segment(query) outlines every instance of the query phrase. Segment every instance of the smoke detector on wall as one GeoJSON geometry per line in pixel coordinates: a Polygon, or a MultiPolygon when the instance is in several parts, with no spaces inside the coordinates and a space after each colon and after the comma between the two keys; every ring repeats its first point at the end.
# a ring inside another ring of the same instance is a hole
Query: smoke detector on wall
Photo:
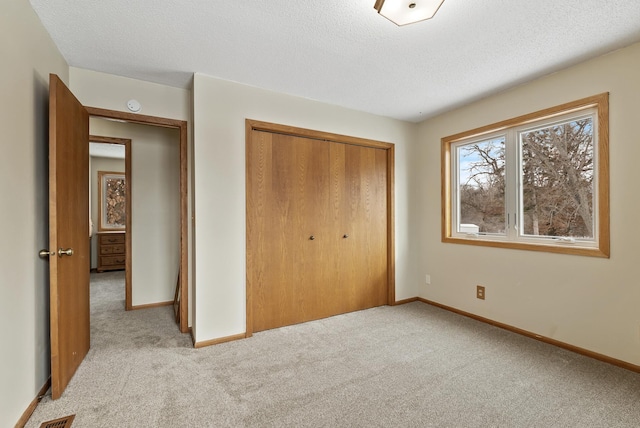
{"type": "Polygon", "coordinates": [[[141,111],[141,106],[140,102],[134,99],[132,99],[127,102],[127,108],[132,112],[136,113],[140,111],[141,111]]]}

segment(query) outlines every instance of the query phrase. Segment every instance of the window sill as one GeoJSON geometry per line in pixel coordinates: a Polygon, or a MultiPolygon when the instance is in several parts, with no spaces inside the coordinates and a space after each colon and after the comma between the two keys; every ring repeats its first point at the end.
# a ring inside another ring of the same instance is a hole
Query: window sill
{"type": "Polygon", "coordinates": [[[589,247],[581,247],[574,244],[539,244],[519,242],[510,242],[482,239],[481,236],[472,238],[450,237],[445,236],[441,239],[443,243],[448,243],[499,248],[534,251],[583,256],[605,258],[609,258],[609,249],[589,247]]]}

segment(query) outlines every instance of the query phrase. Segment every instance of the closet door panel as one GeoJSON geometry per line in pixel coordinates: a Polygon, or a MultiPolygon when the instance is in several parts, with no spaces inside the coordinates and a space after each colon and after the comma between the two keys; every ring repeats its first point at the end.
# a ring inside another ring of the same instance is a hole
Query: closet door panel
{"type": "Polygon", "coordinates": [[[350,282],[344,285],[349,302],[350,310],[358,310],[387,304],[387,193],[386,180],[387,168],[386,151],[379,149],[350,145],[345,146],[345,202],[343,206],[343,229],[348,238],[343,239],[344,243],[343,248],[346,252],[343,258],[351,266],[346,270],[344,280],[350,282]]]}
{"type": "Polygon", "coordinates": [[[330,228],[327,220],[329,204],[328,169],[328,146],[321,141],[279,134],[273,134],[254,131],[251,165],[253,183],[248,201],[248,241],[249,245],[248,270],[252,293],[253,331],[259,331],[303,322],[328,316],[322,297],[323,289],[328,273],[327,258],[333,255],[327,233],[330,228]]]}
{"type": "Polygon", "coordinates": [[[293,224],[288,239],[294,258],[294,265],[290,273],[291,277],[290,285],[295,295],[295,307],[291,312],[292,320],[285,325],[313,320],[328,316],[326,306],[322,296],[330,279],[331,270],[329,265],[333,252],[329,233],[332,228],[329,219],[329,148],[324,141],[288,136],[278,136],[280,140],[288,142],[280,148],[292,151],[294,157],[293,162],[295,169],[293,173],[294,186],[289,195],[292,205],[291,219],[293,224]]]}
{"type": "Polygon", "coordinates": [[[248,190],[247,207],[247,239],[248,253],[247,264],[248,280],[252,294],[251,298],[254,331],[259,331],[279,325],[283,320],[285,309],[292,306],[294,302],[293,294],[287,287],[291,270],[294,264],[292,251],[287,247],[288,226],[287,221],[290,210],[289,200],[283,197],[294,186],[289,171],[289,162],[280,155],[274,156],[273,134],[262,132],[254,132],[252,136],[252,145],[251,156],[248,160],[248,168],[252,175],[248,178],[252,184],[248,190]]]}
{"type": "Polygon", "coordinates": [[[322,297],[329,316],[348,312],[353,310],[357,290],[353,285],[355,284],[356,268],[351,261],[351,256],[354,251],[353,246],[354,240],[343,236],[349,234],[350,222],[345,213],[345,205],[350,201],[345,184],[346,176],[345,160],[347,144],[329,143],[330,153],[330,220],[332,227],[329,235],[334,247],[330,268],[333,276],[330,285],[326,287],[322,297]]]}
{"type": "Polygon", "coordinates": [[[388,272],[388,186],[388,159],[386,150],[374,149],[374,155],[372,161],[374,165],[373,172],[372,183],[375,183],[372,190],[372,198],[374,201],[371,219],[371,232],[370,246],[372,253],[371,275],[373,279],[371,283],[370,295],[372,296],[373,306],[378,306],[388,304],[388,289],[389,285],[388,272]]]}
{"type": "Polygon", "coordinates": [[[384,148],[330,141],[277,132],[252,130],[247,149],[247,254],[248,330],[256,332],[382,305],[388,304],[387,213],[387,162],[388,150],[384,148]]]}

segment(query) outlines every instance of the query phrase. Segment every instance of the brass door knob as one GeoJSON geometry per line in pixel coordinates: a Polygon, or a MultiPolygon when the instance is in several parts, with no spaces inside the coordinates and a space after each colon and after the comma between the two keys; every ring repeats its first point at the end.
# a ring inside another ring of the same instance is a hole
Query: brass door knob
{"type": "Polygon", "coordinates": [[[72,248],[69,248],[65,250],[61,248],[59,248],[58,253],[59,257],[61,257],[65,255],[68,256],[72,256],[74,252],[72,248]]]}
{"type": "Polygon", "coordinates": [[[309,239],[310,240],[315,240],[315,236],[313,235],[311,235],[309,239]]]}
{"type": "Polygon", "coordinates": [[[343,238],[347,238],[350,236],[348,234],[344,234],[343,237],[343,238]]]}
{"type": "Polygon", "coordinates": [[[40,258],[49,258],[47,257],[57,254],[53,251],[51,252],[47,249],[43,249],[38,252],[40,258]]]}

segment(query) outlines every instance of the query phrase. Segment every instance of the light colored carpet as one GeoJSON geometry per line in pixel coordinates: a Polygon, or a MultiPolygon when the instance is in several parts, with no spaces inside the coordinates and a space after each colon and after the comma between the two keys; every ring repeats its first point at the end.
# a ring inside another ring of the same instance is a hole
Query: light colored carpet
{"type": "Polygon", "coordinates": [[[484,427],[640,427],[640,375],[417,302],[396,307],[382,307],[255,334],[253,338],[196,350],[191,348],[189,337],[178,333],[169,307],[124,312],[121,273],[93,275],[92,348],[62,398],[54,402],[45,396],[27,426],[38,427],[41,422],[76,413],[73,427],[484,427]]]}

